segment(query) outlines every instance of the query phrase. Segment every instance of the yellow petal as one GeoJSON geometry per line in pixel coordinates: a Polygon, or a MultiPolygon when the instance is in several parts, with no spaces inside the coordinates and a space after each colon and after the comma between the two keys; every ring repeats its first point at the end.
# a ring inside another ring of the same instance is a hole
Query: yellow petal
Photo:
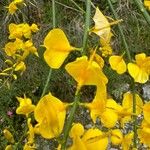
{"type": "Polygon", "coordinates": [[[22,61],[18,64],[17,65],[15,68],[15,71],[20,71],[24,72],[26,70],[26,66],[24,62],[22,61]]]}
{"type": "Polygon", "coordinates": [[[78,137],[78,136],[74,138],[73,141],[73,145],[67,150],[79,150],[77,149],[83,150],[87,150],[85,145],[82,141],[80,137],[78,137]]]}
{"type": "Polygon", "coordinates": [[[41,135],[45,138],[49,138],[57,137],[62,131],[64,124],[66,113],[66,107],[60,100],[53,96],[49,93],[40,100],[37,105],[35,109],[34,114],[36,120],[39,124],[39,131],[41,135]]]}
{"type": "Polygon", "coordinates": [[[5,49],[5,53],[9,56],[13,56],[15,54],[17,50],[16,45],[12,42],[8,42],[5,46],[4,51],[5,49]]]}
{"type": "Polygon", "coordinates": [[[116,114],[113,110],[107,109],[106,108],[106,112],[105,110],[101,116],[101,121],[105,127],[110,128],[112,128],[116,125],[118,118],[117,112],[116,114]]]}
{"type": "Polygon", "coordinates": [[[51,30],[45,38],[44,41],[44,45],[46,48],[46,50],[44,54],[44,58],[48,65],[52,68],[58,69],[63,63],[64,61],[67,57],[71,50],[72,51],[74,48],[70,44],[64,32],[60,29],[54,29],[52,30],[51,30]]]}
{"type": "Polygon", "coordinates": [[[110,24],[109,23],[107,19],[102,13],[99,9],[97,6],[95,14],[93,18],[94,22],[95,22],[95,26],[93,31],[91,31],[95,33],[102,38],[107,39],[108,39],[111,32],[110,24]]]}
{"type": "Polygon", "coordinates": [[[140,68],[139,67],[138,65],[131,63],[129,63],[128,66],[128,70],[130,75],[134,78],[135,82],[144,83],[148,81],[149,77],[149,76],[145,71],[140,68]]]}
{"type": "Polygon", "coordinates": [[[117,70],[115,71],[119,74],[123,74],[126,70],[126,65],[122,57],[123,56],[112,56],[109,58],[109,62],[110,64],[112,69],[115,70],[117,70]]]}
{"type": "Polygon", "coordinates": [[[16,109],[16,113],[18,114],[22,114],[27,116],[28,114],[34,111],[35,107],[35,105],[33,105],[31,99],[24,97],[26,98],[17,97],[17,99],[20,103],[20,106],[16,109]]]}
{"type": "Polygon", "coordinates": [[[82,56],[82,57],[76,59],[76,61],[72,62],[67,64],[65,68],[70,75],[79,83],[77,84],[81,86],[84,85],[98,85],[103,88],[100,89],[103,89],[105,84],[108,82],[107,77],[106,77],[97,63],[93,61],[92,62],[88,61],[86,56],[82,56]]]}
{"type": "Polygon", "coordinates": [[[84,128],[82,124],[78,123],[77,123],[72,126],[74,127],[72,127],[70,132],[69,135],[71,138],[78,136],[79,136],[79,137],[83,135],[84,131],[84,128]]]}
{"type": "Polygon", "coordinates": [[[122,130],[117,129],[113,129],[115,130],[112,130],[111,135],[111,141],[113,145],[117,145],[121,144],[123,139],[123,135],[121,131],[122,130]]]}
{"type": "Polygon", "coordinates": [[[30,28],[31,28],[32,32],[36,32],[39,31],[38,26],[37,25],[33,23],[30,28]]]}
{"type": "Polygon", "coordinates": [[[102,150],[106,150],[108,145],[108,139],[101,130],[97,129],[90,129],[86,131],[82,138],[82,142],[83,141],[85,145],[87,150],[96,150],[100,149],[102,150]]]}

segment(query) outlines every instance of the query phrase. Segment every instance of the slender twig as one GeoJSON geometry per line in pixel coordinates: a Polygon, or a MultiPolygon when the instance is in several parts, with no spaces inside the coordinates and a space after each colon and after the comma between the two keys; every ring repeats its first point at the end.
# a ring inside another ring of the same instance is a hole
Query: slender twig
{"type": "MultiPolygon", "coordinates": [[[[53,24],[53,28],[57,27],[56,26],[56,13],[55,4],[55,0],[52,0],[52,14],[53,24]]],[[[45,94],[47,90],[48,86],[51,76],[52,72],[52,68],[50,68],[47,78],[43,91],[41,96],[42,98],[45,94]]]]}
{"type": "Polygon", "coordinates": [[[135,3],[139,9],[146,20],[149,25],[150,25],[150,17],[149,13],[148,13],[143,5],[142,1],[140,0],[134,0],[135,3]]]}
{"type": "MultiPolygon", "coordinates": [[[[124,35],[121,25],[118,24],[118,29],[120,33],[125,49],[127,54],[128,60],[130,63],[132,60],[130,53],[129,48],[124,35]]],[[[135,149],[137,146],[137,116],[135,115],[133,115],[133,130],[134,132],[133,145],[135,149]]],[[[131,84],[133,99],[133,108],[132,106],[133,110],[133,114],[136,114],[136,103],[135,88],[135,83],[136,82],[132,81],[132,86],[131,84]]],[[[114,9],[113,5],[112,4],[111,0],[107,0],[111,10],[116,20],[118,19],[118,16],[114,9]]]]}
{"type": "MultiPolygon", "coordinates": [[[[61,149],[64,150],[66,150],[66,145],[69,134],[69,132],[71,128],[74,117],[74,115],[79,104],[80,97],[79,93],[80,89],[80,87],[77,87],[77,90],[75,95],[75,99],[73,103],[73,106],[72,107],[67,121],[66,124],[64,131],[63,141],[61,149]]],[[[87,45],[88,34],[89,30],[90,22],[91,6],[91,2],[90,0],[86,0],[86,13],[85,26],[83,40],[83,45],[82,54],[83,54],[87,53],[85,52],[87,45]]]]}
{"type": "Polygon", "coordinates": [[[85,25],[84,32],[83,41],[83,45],[82,54],[86,54],[87,43],[89,31],[90,26],[90,22],[91,8],[91,0],[86,0],[86,10],[85,25]]]}
{"type": "Polygon", "coordinates": [[[79,104],[78,105],[80,98],[79,91],[78,89],[75,95],[75,99],[73,103],[73,105],[71,109],[70,113],[68,117],[68,119],[66,123],[66,125],[64,131],[63,141],[61,149],[64,150],[66,150],[66,145],[69,134],[69,132],[71,128],[74,117],[74,115],[79,104]]]}
{"type": "MultiPolygon", "coordinates": [[[[119,32],[120,32],[120,35],[122,39],[123,44],[125,48],[126,53],[129,61],[131,62],[131,57],[128,45],[126,41],[126,39],[124,35],[123,30],[120,24],[117,24],[119,32]]],[[[107,0],[110,8],[113,14],[115,19],[118,20],[119,17],[118,17],[117,13],[116,13],[111,1],[112,0],[107,0]]]]}

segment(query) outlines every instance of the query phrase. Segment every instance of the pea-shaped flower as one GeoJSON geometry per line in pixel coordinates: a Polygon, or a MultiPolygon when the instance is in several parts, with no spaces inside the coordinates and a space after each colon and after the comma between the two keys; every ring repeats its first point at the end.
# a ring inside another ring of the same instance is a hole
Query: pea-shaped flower
{"type": "Polygon", "coordinates": [[[22,114],[28,116],[28,114],[34,111],[35,105],[33,105],[31,99],[27,98],[26,97],[26,96],[23,97],[25,98],[17,97],[17,99],[20,103],[19,107],[16,109],[16,113],[18,114],[22,114]]]}
{"type": "Polygon", "coordinates": [[[108,139],[107,137],[101,130],[97,129],[90,129],[86,131],[84,131],[84,127],[79,123],[75,124],[74,124],[70,132],[70,136],[73,140],[73,145],[68,149],[71,150],[78,150],[76,149],[85,150],[99,150],[97,149],[105,150],[107,147],[108,143],[108,139]]]}
{"type": "Polygon", "coordinates": [[[121,56],[113,55],[115,56],[111,56],[109,59],[109,62],[112,69],[114,70],[119,74],[123,74],[126,70],[126,64],[122,56],[121,56]]]}
{"type": "Polygon", "coordinates": [[[38,132],[45,138],[50,139],[56,137],[57,137],[61,134],[64,124],[66,113],[66,106],[68,106],[60,101],[60,100],[53,96],[49,93],[42,98],[41,99],[38,103],[35,109],[34,114],[35,118],[38,123],[36,126],[37,129],[38,127],[38,132]]]}
{"type": "Polygon", "coordinates": [[[78,49],[76,48],[71,46],[65,34],[61,29],[57,28],[52,30],[47,34],[47,35],[44,40],[44,46],[46,47],[46,51],[44,53],[44,58],[47,64],[52,68],[57,69],[62,65],[64,61],[67,57],[71,51],[78,49]]]}
{"type": "Polygon", "coordinates": [[[95,85],[101,87],[102,90],[105,90],[105,85],[108,81],[106,76],[105,75],[102,71],[101,67],[94,61],[92,59],[88,60],[87,56],[83,56],[81,57],[76,59],[75,61],[68,64],[67,64],[65,68],[70,75],[77,81],[78,85],[78,87],[80,87],[84,85],[95,85]]]}
{"type": "Polygon", "coordinates": [[[140,53],[142,54],[137,54],[135,57],[135,63],[129,63],[128,66],[128,70],[129,74],[133,77],[134,81],[140,83],[144,83],[148,81],[150,72],[150,57],[146,57],[146,54],[144,53],[140,53]]]}

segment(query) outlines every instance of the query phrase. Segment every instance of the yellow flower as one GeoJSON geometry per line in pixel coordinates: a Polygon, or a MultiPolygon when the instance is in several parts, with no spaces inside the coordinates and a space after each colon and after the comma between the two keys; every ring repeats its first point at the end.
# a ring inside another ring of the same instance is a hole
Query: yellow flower
{"type": "Polygon", "coordinates": [[[139,128],[138,131],[138,136],[140,140],[140,142],[147,145],[148,146],[150,146],[150,124],[145,120],[143,120],[141,126],[140,130],[139,128]]]}
{"type": "Polygon", "coordinates": [[[19,25],[21,27],[22,31],[23,34],[25,38],[30,39],[32,34],[31,29],[29,25],[30,24],[24,23],[19,25]]]}
{"type": "Polygon", "coordinates": [[[64,124],[66,113],[66,104],[62,103],[60,100],[53,96],[49,93],[40,100],[37,105],[35,109],[34,114],[35,118],[38,123],[36,126],[37,129],[38,127],[38,132],[45,138],[50,139],[56,137],[57,137],[61,134],[64,124]]]}
{"type": "Polygon", "coordinates": [[[118,145],[122,143],[123,139],[123,135],[120,129],[115,129],[111,131],[111,141],[113,145],[118,145]]]}
{"type": "Polygon", "coordinates": [[[38,55],[37,48],[34,46],[32,41],[30,40],[29,40],[25,42],[23,46],[23,50],[24,52],[21,58],[23,60],[31,53],[36,55],[38,58],[38,55]]]}
{"type": "Polygon", "coordinates": [[[75,50],[76,48],[71,46],[65,34],[61,29],[57,28],[58,29],[54,29],[50,31],[47,35],[44,40],[44,46],[46,47],[46,51],[44,53],[44,58],[47,64],[52,68],[57,69],[62,65],[64,61],[67,57],[71,51],[75,50]]]}
{"type": "Polygon", "coordinates": [[[88,58],[86,56],[82,56],[82,57],[76,59],[76,61],[72,62],[67,64],[65,68],[70,75],[77,81],[79,87],[83,86],[84,85],[95,85],[101,87],[102,91],[105,90],[105,86],[108,81],[107,78],[102,71],[101,67],[94,61],[90,59],[89,61],[88,58]]]}
{"type": "Polygon", "coordinates": [[[29,24],[25,23],[17,24],[11,23],[9,26],[9,33],[10,31],[9,39],[14,39],[18,38],[21,39],[24,35],[24,38],[29,39],[30,39],[32,35],[32,31],[35,32],[39,31],[38,30],[37,26],[34,24],[33,23],[30,27],[29,24]]]}
{"type": "MultiPolygon", "coordinates": [[[[107,108],[110,109],[114,110],[118,115],[119,118],[118,118],[121,123],[121,126],[125,125],[123,124],[129,122],[131,120],[131,116],[133,113],[133,95],[130,93],[128,92],[124,94],[123,97],[122,106],[118,104],[113,100],[108,100],[107,103],[107,108]]],[[[142,100],[138,94],[135,94],[136,102],[136,115],[139,115],[142,111],[143,104],[142,100]]]]}
{"type": "Polygon", "coordinates": [[[82,104],[90,110],[90,115],[94,123],[95,123],[97,118],[100,118],[101,120],[101,121],[105,127],[110,128],[114,127],[116,124],[118,119],[118,115],[113,109],[109,109],[109,107],[107,110],[107,102],[110,100],[107,100],[106,95],[106,93],[101,91],[102,90],[98,88],[94,99],[91,103],[88,103],[82,104]]]}
{"type": "Polygon", "coordinates": [[[124,61],[122,56],[111,56],[109,59],[109,61],[110,65],[113,70],[117,70],[115,71],[119,74],[124,74],[122,73],[126,72],[126,65],[125,61],[124,61]]]}
{"type": "Polygon", "coordinates": [[[78,150],[76,149],[85,150],[96,150],[100,149],[102,150],[106,150],[108,144],[108,140],[107,136],[104,135],[101,130],[97,129],[90,129],[84,132],[84,130],[83,126],[79,123],[75,124],[74,124],[70,132],[70,136],[73,140],[73,145],[68,149],[71,150],[78,150]]]}
{"type": "Polygon", "coordinates": [[[90,115],[94,123],[96,123],[96,120],[98,116],[99,118],[106,109],[106,101],[107,103],[106,98],[106,93],[102,93],[100,89],[98,88],[96,92],[96,94],[93,101],[90,103],[84,103],[83,105],[88,108],[89,108],[90,112],[90,115]]]}
{"type": "Polygon", "coordinates": [[[24,62],[23,61],[19,62],[17,65],[15,64],[14,63],[15,69],[13,70],[18,71],[24,72],[26,70],[26,66],[24,62]]]}
{"type": "Polygon", "coordinates": [[[4,132],[4,136],[8,141],[9,142],[13,144],[15,142],[14,139],[14,138],[10,131],[6,129],[4,129],[3,134],[4,132]]]}
{"type": "Polygon", "coordinates": [[[5,46],[4,51],[5,49],[5,53],[9,56],[13,56],[15,54],[17,50],[15,45],[14,42],[8,42],[5,46]]]}
{"type": "Polygon", "coordinates": [[[25,95],[24,98],[18,97],[17,98],[17,99],[20,103],[19,107],[16,109],[16,113],[18,114],[22,114],[28,116],[28,114],[34,111],[35,107],[35,105],[33,105],[31,99],[27,98],[26,97],[25,95]]]}
{"type": "Polygon", "coordinates": [[[146,57],[146,54],[144,53],[140,53],[142,54],[137,54],[135,57],[136,63],[129,63],[128,66],[128,70],[130,75],[134,78],[135,82],[142,83],[144,83],[148,81],[150,72],[150,57],[146,57]]]}
{"type": "Polygon", "coordinates": [[[30,28],[32,32],[36,32],[39,31],[38,26],[37,25],[33,23],[30,27],[30,28]]]}
{"type": "Polygon", "coordinates": [[[144,4],[150,11],[150,0],[144,0],[144,4]]]}
{"type": "Polygon", "coordinates": [[[21,26],[13,23],[10,23],[9,26],[9,30],[10,36],[9,34],[9,39],[14,39],[19,38],[20,39],[23,35],[21,26]]]}
{"type": "Polygon", "coordinates": [[[11,2],[8,7],[7,7],[10,14],[13,15],[16,11],[18,9],[15,3],[16,2],[11,2]]]}
{"type": "Polygon", "coordinates": [[[93,19],[95,23],[95,25],[92,31],[93,32],[95,33],[102,38],[106,40],[107,39],[110,37],[110,33],[112,35],[111,31],[110,24],[107,19],[102,13],[97,6],[95,14],[93,18],[93,19]]]}
{"type": "Polygon", "coordinates": [[[122,142],[122,150],[129,150],[132,143],[132,141],[134,133],[133,132],[129,132],[131,133],[126,134],[123,139],[122,142]]]}
{"type": "Polygon", "coordinates": [[[105,17],[99,9],[97,6],[95,14],[93,18],[94,22],[95,22],[95,26],[93,27],[92,32],[96,33],[98,36],[102,38],[102,39],[107,41],[107,43],[110,43],[111,37],[113,35],[111,31],[111,25],[113,25],[118,23],[123,20],[120,20],[109,23],[108,19],[105,17]]]}

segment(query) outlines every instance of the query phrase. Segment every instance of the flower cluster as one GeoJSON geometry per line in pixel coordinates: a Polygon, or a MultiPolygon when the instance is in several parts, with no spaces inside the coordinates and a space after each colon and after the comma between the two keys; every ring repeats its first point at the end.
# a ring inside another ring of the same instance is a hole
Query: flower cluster
{"type": "Polygon", "coordinates": [[[0,75],[7,76],[13,76],[15,80],[17,77],[17,76],[14,72],[22,71],[21,72],[21,73],[25,71],[26,67],[24,61],[29,54],[31,53],[36,55],[37,56],[38,56],[37,49],[34,45],[32,41],[32,33],[36,33],[39,30],[36,24],[32,24],[31,27],[29,24],[25,23],[17,24],[12,23],[10,24],[9,25],[9,42],[5,44],[4,50],[8,58],[5,62],[9,67],[3,70],[0,74],[0,75]]]}
{"type": "MultiPolygon", "coordinates": [[[[113,35],[111,30],[111,26],[122,21],[120,20],[110,22],[97,7],[93,18],[95,25],[90,29],[90,33],[93,32],[99,37],[96,47],[89,48],[91,52],[90,55],[82,55],[74,60],[76,61],[65,64],[65,71],[76,81],[77,85],[75,95],[75,99],[73,103],[65,103],[56,97],[50,92],[41,96],[36,104],[32,104],[32,100],[24,95],[24,97],[16,97],[19,103],[18,107],[16,110],[16,114],[25,116],[27,132],[25,134],[26,139],[23,148],[25,150],[31,150],[36,149],[35,135],[39,135],[46,139],[56,139],[59,145],[57,149],[68,150],[75,150],[79,149],[84,150],[98,150],[96,149],[106,150],[110,145],[127,150],[135,148],[132,141],[136,143],[137,135],[139,139],[139,143],[145,144],[150,147],[150,142],[149,138],[150,134],[150,102],[144,104],[144,100],[141,98],[140,93],[134,91],[135,89],[124,93],[122,98],[118,104],[108,93],[107,85],[109,81],[109,79],[103,70],[106,63],[108,68],[116,71],[119,75],[126,74],[133,83],[131,84],[139,83],[143,84],[149,80],[150,70],[150,56],[146,56],[146,53],[135,54],[135,60],[130,60],[126,61],[125,52],[121,56],[118,54],[114,54],[111,45],[111,38],[113,35]],[[81,123],[73,123],[73,117],[78,106],[84,107],[88,109],[91,121],[94,126],[85,129],[81,123]],[[84,98],[81,103],[81,88],[86,85],[93,85],[96,87],[95,96],[91,102],[84,102],[84,98]],[[127,132],[124,132],[127,123],[131,123],[134,125],[134,129],[127,132]],[[137,116],[143,116],[142,122],[137,122],[137,116]],[[71,141],[68,145],[66,145],[69,136],[71,141]],[[67,110],[69,115],[67,117],[67,110]],[[105,58],[107,55],[108,59],[105,58]]],[[[0,74],[6,76],[10,74],[16,79],[17,77],[13,71],[25,71],[26,67],[24,61],[30,53],[34,54],[38,56],[37,50],[32,41],[32,33],[35,33],[39,30],[36,24],[30,25],[26,23],[17,24],[11,23],[9,26],[9,42],[5,45],[4,50],[6,54],[10,59],[5,60],[9,67],[2,71],[0,74]]],[[[71,45],[66,35],[62,29],[58,28],[51,29],[44,39],[43,46],[45,47],[45,51],[43,55],[45,61],[51,69],[60,69],[70,52],[77,50],[80,52],[83,48],[77,48],[71,45]]],[[[12,149],[17,145],[14,137],[6,128],[4,131],[4,136],[8,143],[5,150],[12,149]]],[[[14,0],[9,6],[9,11],[12,15],[18,8],[18,4],[22,4],[24,0],[14,0]]]]}

